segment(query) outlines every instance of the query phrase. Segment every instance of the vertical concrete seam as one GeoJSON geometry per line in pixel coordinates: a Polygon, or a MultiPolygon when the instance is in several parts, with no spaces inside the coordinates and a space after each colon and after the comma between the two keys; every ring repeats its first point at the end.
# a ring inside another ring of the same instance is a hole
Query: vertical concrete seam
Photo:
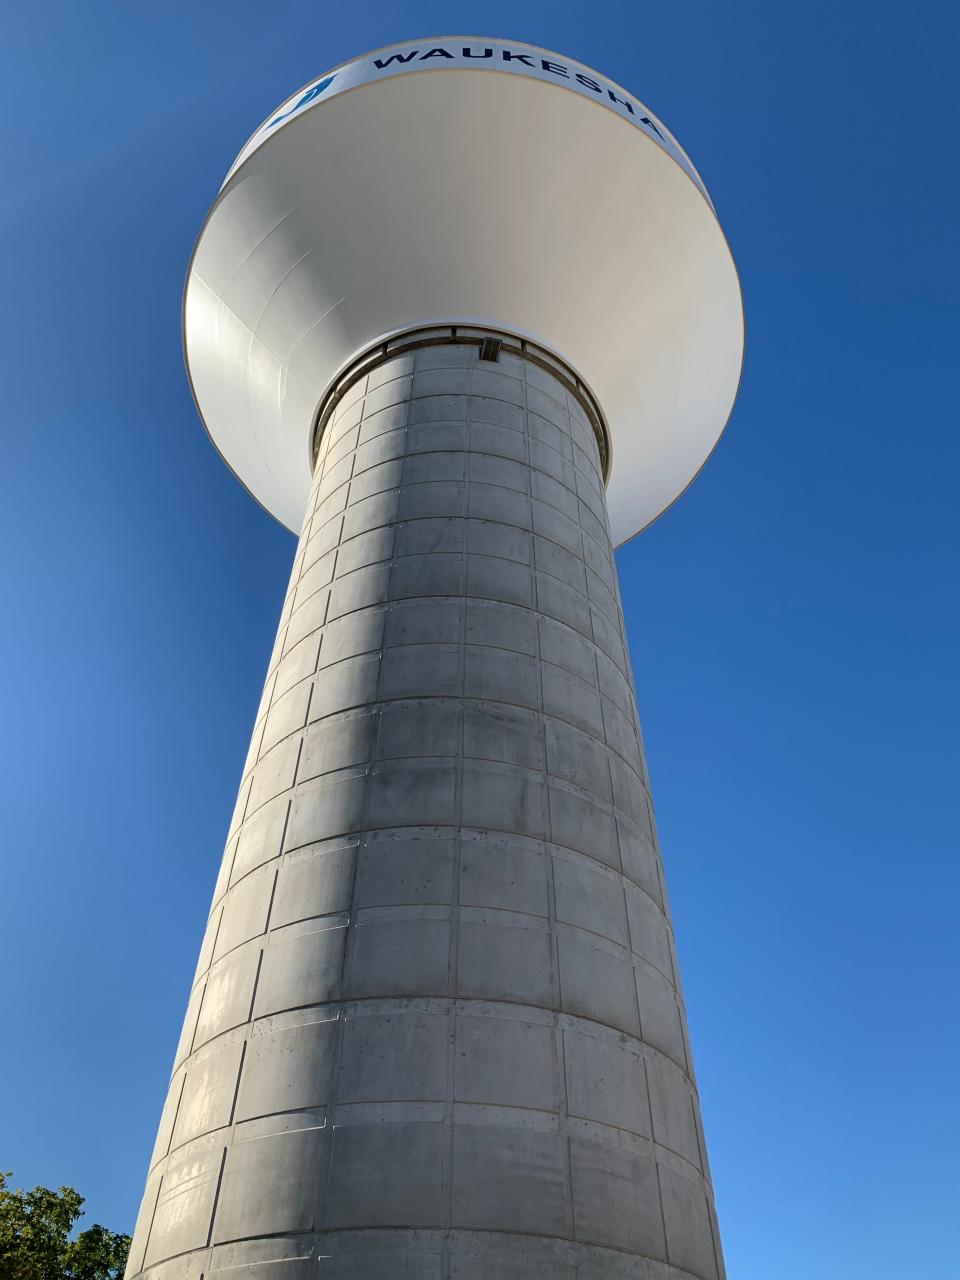
{"type": "Polygon", "coordinates": [[[161,1192],[166,1175],[165,1170],[160,1176],[155,1197],[143,1250],[140,1271],[142,1273],[148,1252],[161,1192]]]}
{"type": "Polygon", "coordinates": [[[306,725],[299,733],[299,740],[297,754],[293,772],[293,779],[288,790],[291,801],[295,798],[296,790],[299,780],[298,775],[303,752],[306,733],[306,725]]]}
{"type": "MultiPolygon", "coordinates": [[[[331,568],[328,585],[330,597],[334,592],[338,576],[337,571],[340,553],[343,543],[343,525],[342,523],[334,550],[334,556],[331,568]]],[[[356,464],[356,457],[357,451],[355,447],[350,453],[350,473],[346,482],[347,486],[347,492],[344,513],[350,509],[350,499],[356,464]]],[[[329,610],[329,598],[326,609],[329,610]]]]}
{"type": "Polygon", "coordinates": [[[183,1059],[183,1063],[185,1067],[194,1051],[197,1032],[203,1011],[206,994],[209,983],[209,968],[203,978],[203,988],[200,995],[196,1017],[191,1034],[189,1045],[183,1059]]]}
{"type": "Polygon", "coordinates": [[[656,1176],[659,1202],[661,1227],[663,1235],[665,1259],[668,1265],[672,1265],[670,1255],[670,1245],[667,1231],[660,1164],[658,1156],[656,1143],[654,1143],[653,1154],[656,1176]]]}
{"type": "Polygon", "coordinates": [[[153,1167],[155,1167],[169,1154],[178,1119],[184,1091],[187,1074],[186,1064],[184,1064],[184,1069],[180,1081],[180,1087],[167,1141],[165,1148],[161,1156],[155,1163],[153,1167]]]}
{"type": "Polygon", "coordinates": [[[213,1231],[218,1207],[227,1153],[227,1149],[224,1145],[221,1156],[218,1177],[212,1205],[205,1248],[209,1249],[211,1247],[213,1231]]]}
{"type": "Polygon", "coordinates": [[[226,906],[226,900],[229,894],[230,886],[228,881],[227,887],[223,895],[223,901],[214,933],[214,937],[210,953],[210,961],[205,972],[208,972],[213,965],[218,941],[223,922],[226,906]]]}
{"type": "Polygon", "coordinates": [[[231,1130],[230,1137],[230,1145],[232,1145],[233,1131],[235,1123],[236,1109],[241,1085],[246,1053],[249,1041],[245,1038],[241,1047],[241,1054],[229,1116],[227,1128],[231,1130]]]}
{"type": "Polygon", "coordinates": [[[265,920],[264,934],[269,943],[269,935],[272,931],[271,917],[279,876],[283,863],[283,855],[281,855],[280,863],[274,872],[271,890],[265,920]]]}
{"type": "Polygon", "coordinates": [[[249,1009],[245,1024],[252,1024],[254,1020],[254,1011],[257,992],[262,966],[264,955],[264,947],[261,946],[259,953],[257,965],[249,1005],[249,1009]]]}
{"type": "Polygon", "coordinates": [[[707,1176],[707,1163],[703,1146],[697,1112],[697,1104],[692,1090],[689,1096],[691,1117],[697,1144],[699,1167],[700,1172],[705,1181],[709,1183],[707,1176]]]}

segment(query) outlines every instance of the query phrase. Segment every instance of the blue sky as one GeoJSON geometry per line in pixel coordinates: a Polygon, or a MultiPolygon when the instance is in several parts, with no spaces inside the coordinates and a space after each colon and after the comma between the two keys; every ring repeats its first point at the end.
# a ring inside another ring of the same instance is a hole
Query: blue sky
{"type": "Polygon", "coordinates": [[[274,2],[39,3],[8,12],[0,57],[3,181],[0,191],[0,368],[3,374],[0,811],[2,815],[0,1161],[21,1183],[76,1184],[95,1220],[131,1228],[294,544],[244,493],[209,447],[190,400],[179,353],[182,276],[201,220],[233,155],[266,113],[309,78],[349,55],[408,36],[464,30],[531,40],[592,64],[631,89],[674,130],[707,181],[740,267],[747,310],[747,357],[740,398],[721,446],[686,497],[618,558],[731,1280],[951,1280],[956,1276],[958,985],[958,438],[957,66],[960,12],[955,3],[621,3],[334,5],[274,2]]]}

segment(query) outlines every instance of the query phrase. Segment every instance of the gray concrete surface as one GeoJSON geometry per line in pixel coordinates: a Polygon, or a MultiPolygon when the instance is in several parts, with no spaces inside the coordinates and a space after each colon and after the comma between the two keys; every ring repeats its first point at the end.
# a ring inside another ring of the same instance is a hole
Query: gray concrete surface
{"type": "Polygon", "coordinates": [[[513,357],[481,363],[475,346],[443,346],[393,358],[365,377],[341,402],[327,428],[162,1115],[127,1274],[158,1280],[534,1280],[722,1280],[723,1270],[593,433],[581,408],[549,372],[513,357]]]}

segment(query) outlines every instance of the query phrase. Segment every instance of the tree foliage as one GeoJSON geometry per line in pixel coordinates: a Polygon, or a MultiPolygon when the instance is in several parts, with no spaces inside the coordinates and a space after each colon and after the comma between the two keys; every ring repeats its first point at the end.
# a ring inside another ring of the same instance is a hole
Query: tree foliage
{"type": "Polygon", "coordinates": [[[7,1186],[11,1173],[0,1173],[0,1279],[5,1280],[116,1280],[123,1275],[130,1243],[129,1236],[112,1232],[97,1224],[71,1237],[71,1233],[83,1214],[84,1198],[73,1188],[61,1186],[57,1192],[40,1186],[28,1191],[7,1186]]]}

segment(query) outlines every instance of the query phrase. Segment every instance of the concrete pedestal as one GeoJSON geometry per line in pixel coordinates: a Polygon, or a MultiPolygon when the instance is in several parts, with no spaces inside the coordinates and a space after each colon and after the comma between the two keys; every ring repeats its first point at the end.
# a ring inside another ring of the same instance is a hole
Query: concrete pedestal
{"type": "Polygon", "coordinates": [[[521,357],[482,361],[476,344],[445,344],[385,358],[343,395],[324,430],[309,504],[163,1113],[127,1274],[164,1280],[437,1280],[721,1280],[723,1271],[629,668],[594,430],[562,379],[521,357]]]}

